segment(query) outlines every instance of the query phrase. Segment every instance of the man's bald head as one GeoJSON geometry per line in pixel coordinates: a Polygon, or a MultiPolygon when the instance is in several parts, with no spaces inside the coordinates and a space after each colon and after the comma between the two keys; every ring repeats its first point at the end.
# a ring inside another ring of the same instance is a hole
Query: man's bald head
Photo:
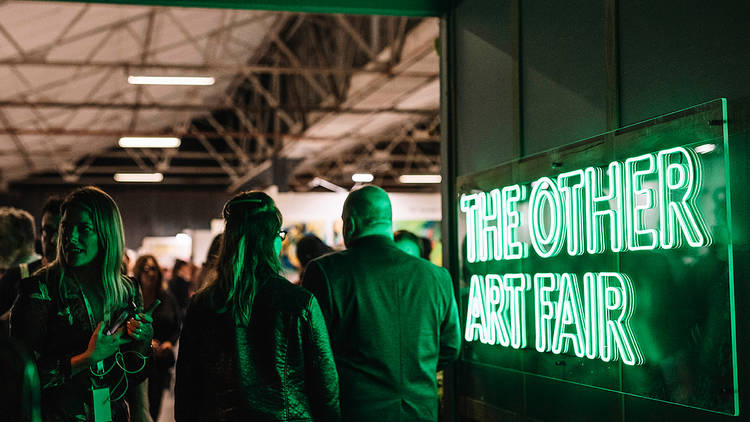
{"type": "Polygon", "coordinates": [[[348,245],[350,241],[363,236],[373,234],[392,236],[392,210],[390,200],[386,192],[382,189],[376,186],[368,185],[350,193],[345,202],[342,217],[344,221],[344,233],[345,243],[348,245]]]}

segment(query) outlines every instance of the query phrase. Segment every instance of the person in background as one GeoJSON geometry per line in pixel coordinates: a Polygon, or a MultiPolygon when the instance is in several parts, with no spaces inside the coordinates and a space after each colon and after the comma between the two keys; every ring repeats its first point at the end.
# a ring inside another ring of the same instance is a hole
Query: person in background
{"type": "Polygon", "coordinates": [[[305,234],[297,243],[296,248],[296,255],[300,265],[300,273],[299,280],[301,280],[294,284],[300,284],[302,277],[303,277],[305,268],[310,261],[323,255],[333,252],[333,249],[326,244],[319,238],[313,234],[305,234]]]}
{"type": "Polygon", "coordinates": [[[151,416],[154,421],[158,420],[164,390],[169,388],[171,377],[170,371],[175,363],[174,345],[176,344],[180,332],[181,314],[177,301],[172,294],[164,289],[161,270],[155,257],[151,255],[141,255],[134,264],[134,276],[143,293],[143,300],[145,309],[151,309],[158,299],[161,304],[152,312],[154,333],[152,343],[154,359],[148,375],[148,396],[151,416]]]}
{"type": "MultiPolygon", "coordinates": [[[[56,258],[57,238],[58,227],[60,218],[60,207],[62,203],[62,198],[55,196],[48,198],[42,209],[41,230],[41,237],[40,241],[42,254],[41,259],[21,263],[9,269],[0,279],[0,315],[6,314],[12,307],[19,293],[21,280],[27,278],[43,266],[49,264],[56,258]]],[[[31,259],[28,250],[34,231],[33,217],[23,210],[11,219],[11,228],[22,232],[17,237],[22,240],[22,249],[26,250],[22,255],[24,260],[31,259]]]]}
{"type": "Polygon", "coordinates": [[[346,250],[326,255],[309,262],[301,285],[314,294],[319,302],[328,326],[340,382],[342,418],[347,421],[436,421],[438,417],[438,394],[436,372],[458,358],[461,341],[457,308],[450,276],[446,270],[418,257],[411,256],[398,248],[393,240],[391,203],[387,193],[378,187],[369,185],[350,193],[345,202],[342,215],[346,250]]]}
{"type": "Polygon", "coordinates": [[[422,252],[421,257],[429,261],[431,260],[431,255],[433,248],[433,244],[431,239],[427,237],[421,237],[420,240],[422,243],[422,252]]]}
{"type": "Polygon", "coordinates": [[[34,253],[35,227],[34,219],[28,211],[10,207],[0,207],[0,271],[3,273],[14,266],[21,264],[26,264],[35,261],[40,257],[34,253]]]}
{"type": "Polygon", "coordinates": [[[215,277],[216,265],[223,235],[223,233],[219,233],[214,237],[208,250],[206,258],[195,280],[193,291],[196,292],[203,288],[208,281],[215,277]]]}
{"type": "Polygon", "coordinates": [[[35,224],[32,215],[24,210],[4,206],[0,210],[0,331],[9,334],[9,321],[10,311],[17,298],[20,287],[21,280],[28,277],[42,266],[42,259],[34,252],[35,236],[35,224]]]}
{"type": "Polygon", "coordinates": [[[398,248],[404,252],[410,255],[418,257],[422,257],[422,239],[410,232],[405,230],[399,230],[394,233],[394,240],[398,248]]]}
{"type": "Polygon", "coordinates": [[[41,226],[41,235],[40,235],[43,264],[46,265],[54,261],[57,256],[57,250],[58,232],[61,215],[60,209],[64,198],[57,196],[52,196],[47,199],[42,209],[41,226]]]}
{"type": "Polygon", "coordinates": [[[42,415],[45,421],[91,421],[111,418],[113,422],[130,421],[128,407],[122,398],[128,390],[137,386],[145,376],[143,369],[149,356],[152,333],[151,317],[142,311],[142,297],[135,284],[120,273],[124,242],[122,221],[117,205],[111,197],[100,189],[90,186],[77,189],[67,196],[62,205],[57,258],[22,284],[19,298],[11,317],[12,336],[20,340],[36,357],[42,391],[42,415]]]}
{"type": "Polygon", "coordinates": [[[180,259],[176,259],[172,270],[171,277],[168,286],[169,291],[174,295],[180,307],[182,314],[186,311],[191,295],[190,287],[191,271],[191,267],[187,262],[180,259]]]}
{"type": "Polygon", "coordinates": [[[203,289],[193,296],[181,333],[175,385],[175,417],[178,422],[193,421],[248,421],[252,420],[297,421],[339,421],[338,380],[324,319],[317,302],[310,292],[292,284],[279,274],[281,267],[279,256],[285,232],[281,231],[282,217],[273,200],[263,192],[241,192],[225,204],[223,211],[225,230],[218,259],[216,277],[203,289]]]}

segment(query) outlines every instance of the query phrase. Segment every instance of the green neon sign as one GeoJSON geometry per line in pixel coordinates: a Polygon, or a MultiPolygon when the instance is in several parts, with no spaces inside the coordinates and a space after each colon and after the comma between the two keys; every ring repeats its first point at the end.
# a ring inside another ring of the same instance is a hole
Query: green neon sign
{"type": "MultiPolygon", "coordinates": [[[[700,248],[711,244],[711,237],[695,201],[702,179],[700,158],[691,148],[673,148],[609,163],[606,167],[608,189],[603,189],[603,168],[590,167],[560,174],[555,180],[544,176],[532,183],[528,229],[532,247],[538,256],[545,258],[557,256],[566,244],[567,255],[574,256],[596,253],[677,248],[681,246],[684,239],[689,247],[700,248]],[[645,210],[658,209],[660,217],[658,227],[647,227],[644,218],[645,210]],[[609,222],[611,237],[608,246],[603,240],[603,222],[609,222]],[[657,175],[658,186],[649,186],[644,183],[645,177],[657,175]]],[[[502,189],[462,195],[460,199],[461,211],[466,214],[467,256],[469,262],[521,259],[528,256],[529,245],[517,239],[523,217],[517,205],[526,198],[525,186],[516,184],[502,189]]]]}
{"type": "Polygon", "coordinates": [[[706,124],[726,120],[726,102],[719,100],[575,143],[458,179],[457,206],[461,252],[460,285],[464,342],[463,360],[728,414],[737,414],[738,408],[731,239],[727,169],[729,141],[727,125],[706,124]],[[698,379],[702,385],[686,396],[681,389],[698,379]]]}

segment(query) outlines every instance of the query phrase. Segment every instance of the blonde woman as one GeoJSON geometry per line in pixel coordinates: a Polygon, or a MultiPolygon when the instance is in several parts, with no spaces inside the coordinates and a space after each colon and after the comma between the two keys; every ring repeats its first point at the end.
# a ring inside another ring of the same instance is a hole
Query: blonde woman
{"type": "Polygon", "coordinates": [[[258,420],[289,421],[335,421],[339,419],[338,380],[324,319],[317,301],[309,292],[280,276],[279,254],[285,232],[281,231],[282,218],[272,199],[263,192],[246,192],[237,195],[225,205],[223,213],[226,224],[218,259],[216,278],[194,296],[187,313],[180,339],[175,391],[175,416],[177,421],[241,421],[258,420]]]}
{"type": "Polygon", "coordinates": [[[63,201],[57,259],[33,276],[32,282],[25,283],[12,317],[11,334],[25,343],[37,358],[42,388],[42,414],[45,421],[88,421],[111,420],[117,422],[130,421],[128,409],[123,399],[127,391],[139,383],[146,374],[143,370],[149,355],[152,334],[151,317],[143,312],[141,295],[133,282],[121,274],[124,241],[122,222],[118,207],[109,195],[95,187],[84,187],[74,191],[63,201]]]}

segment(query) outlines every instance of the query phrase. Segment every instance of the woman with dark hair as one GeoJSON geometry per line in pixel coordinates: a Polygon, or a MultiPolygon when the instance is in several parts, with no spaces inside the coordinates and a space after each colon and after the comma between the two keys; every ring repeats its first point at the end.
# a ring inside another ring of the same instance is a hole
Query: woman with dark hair
{"type": "Polygon", "coordinates": [[[311,420],[334,421],[340,418],[337,375],[324,318],[315,297],[306,290],[291,283],[279,275],[281,242],[286,232],[280,231],[282,218],[272,199],[263,192],[246,192],[237,195],[224,206],[225,230],[218,259],[216,278],[194,296],[187,313],[180,340],[175,389],[175,416],[177,421],[242,421],[246,420],[307,421],[311,420]]]}
{"type": "Polygon", "coordinates": [[[169,386],[171,379],[170,369],[175,365],[174,346],[178,339],[180,331],[181,313],[177,300],[171,293],[164,289],[161,269],[154,255],[141,255],[134,264],[134,277],[142,290],[144,306],[149,309],[153,307],[158,299],[161,304],[152,312],[153,322],[153,335],[152,346],[154,358],[148,377],[148,387],[149,411],[153,420],[156,421],[160,412],[163,393],[169,386]]]}
{"type": "Polygon", "coordinates": [[[113,199],[97,187],[84,187],[74,191],[63,201],[57,259],[23,284],[21,294],[12,316],[12,335],[22,341],[36,355],[42,389],[42,414],[45,421],[89,421],[110,420],[118,422],[131,420],[123,398],[128,390],[143,380],[146,361],[149,355],[152,332],[151,316],[142,312],[142,297],[133,282],[121,273],[124,240],[121,216],[113,199]]]}
{"type": "Polygon", "coordinates": [[[300,266],[300,273],[298,282],[294,284],[300,284],[301,281],[304,275],[304,270],[309,262],[323,255],[333,252],[333,249],[326,244],[319,238],[313,234],[305,234],[297,243],[296,248],[296,253],[300,266]]]}

